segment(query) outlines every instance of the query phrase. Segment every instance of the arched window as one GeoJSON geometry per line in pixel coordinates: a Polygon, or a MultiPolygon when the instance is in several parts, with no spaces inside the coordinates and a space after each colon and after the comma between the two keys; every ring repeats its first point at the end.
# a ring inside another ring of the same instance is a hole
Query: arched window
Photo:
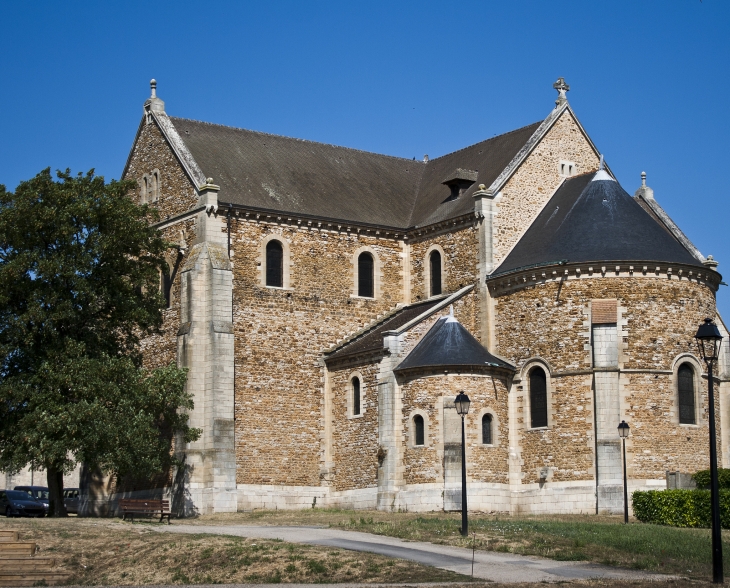
{"type": "Polygon", "coordinates": [[[486,445],[490,445],[493,443],[492,438],[492,423],[493,419],[492,415],[487,413],[482,418],[482,443],[486,445]]]}
{"type": "Polygon", "coordinates": [[[430,296],[440,295],[442,292],[442,270],[441,272],[442,264],[440,251],[434,250],[429,254],[430,274],[430,296]]]}
{"type": "Polygon", "coordinates": [[[696,424],[695,400],[694,379],[694,371],[690,364],[684,362],[679,368],[677,374],[679,405],[679,420],[680,424],[696,424]]]}
{"type": "Polygon", "coordinates": [[[266,246],[266,286],[283,287],[283,251],[282,244],[276,240],[270,240],[266,246]]]}
{"type": "Polygon", "coordinates": [[[530,371],[529,380],[530,411],[531,423],[531,428],[548,427],[547,387],[545,370],[539,367],[535,367],[530,371]]]}
{"type": "Polygon", "coordinates": [[[140,199],[140,204],[145,204],[148,202],[149,184],[149,179],[147,175],[144,175],[141,180],[140,199]]]}
{"type": "Polygon", "coordinates": [[[173,278],[171,271],[167,271],[167,268],[165,268],[160,271],[160,287],[166,302],[166,308],[171,308],[171,294],[173,278]]]}
{"type": "Polygon", "coordinates": [[[159,201],[159,172],[156,170],[151,173],[150,197],[149,200],[154,203],[159,201]]]}
{"type": "Polygon", "coordinates": [[[360,380],[357,376],[352,379],[352,415],[357,416],[361,414],[361,387],[360,380]]]}
{"type": "Polygon", "coordinates": [[[374,297],[374,260],[372,255],[367,252],[362,252],[358,258],[358,296],[372,298],[374,297]]]}
{"type": "Polygon", "coordinates": [[[414,446],[421,446],[425,445],[425,431],[424,420],[422,416],[417,414],[413,417],[414,441],[414,446]]]}

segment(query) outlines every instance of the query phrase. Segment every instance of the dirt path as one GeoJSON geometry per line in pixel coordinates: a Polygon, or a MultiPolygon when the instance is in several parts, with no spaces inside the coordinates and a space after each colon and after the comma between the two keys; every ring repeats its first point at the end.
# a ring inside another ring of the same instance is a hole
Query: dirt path
{"type": "MultiPolygon", "coordinates": [[[[154,526],[155,531],[188,534],[205,533],[263,539],[279,539],[289,542],[319,545],[357,551],[364,551],[417,562],[466,575],[471,575],[472,565],[472,551],[467,549],[421,542],[407,542],[400,539],[366,533],[321,527],[232,525],[173,525],[154,526]]],[[[669,576],[580,562],[565,562],[506,553],[477,551],[474,555],[474,577],[489,581],[505,583],[536,582],[554,582],[593,578],[633,580],[670,580],[669,576]]]]}

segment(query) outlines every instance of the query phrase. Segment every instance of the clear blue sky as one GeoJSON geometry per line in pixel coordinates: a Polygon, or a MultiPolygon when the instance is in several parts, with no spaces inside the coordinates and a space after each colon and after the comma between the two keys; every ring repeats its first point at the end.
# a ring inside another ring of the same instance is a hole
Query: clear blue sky
{"type": "MultiPolygon", "coordinates": [[[[359,2],[278,1],[258,2],[136,2],[6,2],[0,3],[0,71],[4,85],[0,100],[0,182],[10,189],[46,167],[84,171],[93,168],[108,179],[119,177],[136,131],[153,76],[169,114],[406,157],[434,157],[546,117],[554,102],[553,80],[562,75],[570,85],[569,102],[626,190],[633,194],[645,169],[657,199],[705,255],[713,254],[720,263],[718,270],[730,279],[730,248],[726,228],[730,207],[727,194],[730,78],[730,4],[727,0],[587,1],[359,2]]],[[[730,293],[722,286],[718,298],[724,317],[730,320],[730,293]]]]}

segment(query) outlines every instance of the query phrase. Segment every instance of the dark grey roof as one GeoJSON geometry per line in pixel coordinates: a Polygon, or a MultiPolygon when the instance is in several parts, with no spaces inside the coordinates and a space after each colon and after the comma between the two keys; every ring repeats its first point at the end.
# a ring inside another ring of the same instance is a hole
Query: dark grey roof
{"type": "Polygon", "coordinates": [[[560,187],[513,249],[492,275],[497,275],[522,268],[555,262],[648,261],[678,263],[701,266],[698,260],[613,180],[593,180],[597,171],[568,179],[560,187]]]}
{"type": "Polygon", "coordinates": [[[173,117],[169,117],[181,138],[205,176],[221,186],[220,202],[276,211],[405,229],[415,225],[429,224],[473,212],[474,206],[471,196],[478,183],[491,184],[538,127],[540,122],[488,140],[447,155],[424,162],[370,153],[352,149],[173,117]],[[457,199],[447,202],[451,192],[442,182],[458,168],[477,171],[477,182],[457,199]]]}
{"type": "Polygon", "coordinates": [[[402,362],[395,369],[396,373],[419,368],[448,368],[452,371],[457,370],[496,368],[515,370],[512,366],[489,353],[460,323],[451,316],[440,318],[402,362]]]}
{"type": "Polygon", "coordinates": [[[348,356],[371,353],[383,349],[383,333],[387,331],[396,330],[410,321],[424,313],[443,301],[444,297],[440,297],[402,307],[376,324],[372,325],[370,329],[362,333],[358,336],[326,355],[326,360],[338,359],[348,356]]]}

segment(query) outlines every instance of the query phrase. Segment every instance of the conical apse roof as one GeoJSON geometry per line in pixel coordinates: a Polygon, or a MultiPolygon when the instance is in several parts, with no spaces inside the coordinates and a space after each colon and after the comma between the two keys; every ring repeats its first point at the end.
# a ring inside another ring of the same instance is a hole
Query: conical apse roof
{"type": "Polygon", "coordinates": [[[604,170],[567,179],[554,195],[514,248],[496,270],[495,275],[535,265],[548,264],[553,262],[650,261],[688,264],[702,267],[702,263],[659,224],[612,178],[604,170]]]}
{"type": "Polygon", "coordinates": [[[499,368],[514,371],[514,367],[489,353],[453,316],[440,318],[410,353],[394,370],[398,372],[419,368],[446,368],[452,370],[499,368]]]}

